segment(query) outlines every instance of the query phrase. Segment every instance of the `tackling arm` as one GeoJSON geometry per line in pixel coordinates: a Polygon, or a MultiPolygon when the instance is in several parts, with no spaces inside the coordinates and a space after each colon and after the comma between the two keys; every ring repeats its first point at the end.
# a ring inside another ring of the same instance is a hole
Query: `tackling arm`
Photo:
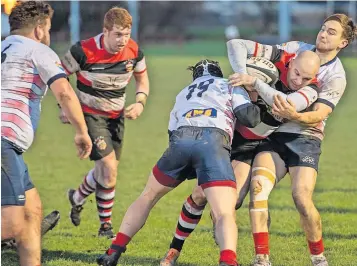
{"type": "Polygon", "coordinates": [[[310,106],[314,102],[317,100],[317,96],[318,94],[314,85],[304,87],[295,92],[288,95],[273,88],[269,86],[269,85],[258,79],[257,78],[253,86],[254,88],[267,104],[272,107],[274,103],[274,96],[278,96],[282,97],[286,101],[291,101],[295,107],[295,110],[298,112],[303,110],[310,106]]]}
{"type": "Polygon", "coordinates": [[[256,42],[248,40],[238,39],[234,39],[227,42],[227,50],[228,56],[232,69],[237,73],[247,73],[246,68],[246,62],[248,57],[254,56],[263,57],[270,61],[273,53],[273,46],[260,44],[256,42]]]}
{"type": "Polygon", "coordinates": [[[308,112],[298,113],[293,107],[291,103],[282,105],[283,109],[278,112],[274,114],[276,114],[290,120],[301,123],[308,126],[315,126],[325,120],[332,112],[334,108],[339,101],[345,89],[346,85],[346,80],[343,78],[334,78],[329,82],[322,87],[321,92],[318,96],[317,102],[313,106],[313,110],[308,112]]]}

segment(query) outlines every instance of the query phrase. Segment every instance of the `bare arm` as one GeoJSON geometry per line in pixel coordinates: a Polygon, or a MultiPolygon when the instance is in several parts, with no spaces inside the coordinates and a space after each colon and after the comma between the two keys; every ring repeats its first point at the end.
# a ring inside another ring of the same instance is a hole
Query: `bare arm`
{"type": "Polygon", "coordinates": [[[146,95],[144,102],[144,106],[146,103],[146,98],[148,97],[149,93],[149,80],[147,71],[144,72],[140,74],[138,74],[134,73],[134,77],[136,82],[136,102],[140,102],[144,100],[143,99],[142,95],[140,97],[140,93],[146,95]]]}
{"type": "Polygon", "coordinates": [[[281,99],[277,98],[276,97],[272,111],[276,115],[280,115],[280,110],[284,109],[285,116],[289,117],[289,120],[293,121],[298,122],[307,126],[312,127],[316,126],[327,118],[333,111],[331,107],[325,104],[321,103],[315,103],[313,106],[313,110],[308,112],[304,112],[300,113],[296,111],[294,104],[290,101],[286,102],[281,99]]]}
{"type": "Polygon", "coordinates": [[[79,101],[73,89],[69,83],[66,78],[60,78],[53,82],[50,87],[55,96],[57,101],[65,113],[67,117],[71,123],[74,127],[77,133],[82,134],[87,132],[87,128],[79,101]]]}
{"type": "Polygon", "coordinates": [[[317,94],[318,96],[317,90],[312,87],[306,86],[288,95],[275,89],[271,87],[267,84],[262,81],[257,79],[254,85],[254,88],[267,104],[272,107],[274,103],[274,97],[279,95],[283,99],[286,101],[291,101],[295,107],[295,110],[298,112],[304,110],[317,100],[317,94]]]}
{"type": "Polygon", "coordinates": [[[136,103],[132,104],[125,109],[125,117],[129,119],[135,120],[136,119],[140,116],[143,111],[146,104],[146,101],[149,94],[149,81],[147,71],[145,70],[144,72],[140,73],[134,73],[134,75],[136,83],[136,103]]]}
{"type": "Polygon", "coordinates": [[[301,123],[308,126],[315,126],[323,121],[330,115],[342,96],[344,92],[346,85],[346,80],[343,78],[332,78],[331,81],[324,85],[321,89],[321,91],[318,96],[317,102],[313,106],[312,111],[301,113],[296,112],[294,104],[290,101],[286,102],[281,99],[277,98],[274,101],[273,110],[273,114],[278,115],[289,120],[301,123]]]}

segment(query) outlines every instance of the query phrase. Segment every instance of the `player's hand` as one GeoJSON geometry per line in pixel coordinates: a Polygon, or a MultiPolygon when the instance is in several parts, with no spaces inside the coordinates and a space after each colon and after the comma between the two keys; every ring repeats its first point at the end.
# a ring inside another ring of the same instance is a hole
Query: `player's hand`
{"type": "Polygon", "coordinates": [[[289,99],[288,98],[286,102],[280,95],[276,95],[275,97],[274,95],[274,103],[272,107],[272,113],[275,115],[279,116],[288,120],[295,120],[298,114],[296,111],[296,108],[293,102],[289,99]]]}
{"type": "Polygon", "coordinates": [[[246,88],[249,92],[250,91],[254,90],[252,86],[255,84],[256,78],[251,76],[247,74],[240,73],[236,73],[229,76],[229,84],[231,84],[233,86],[246,86],[246,88]]]}
{"type": "Polygon", "coordinates": [[[134,103],[127,107],[124,112],[125,118],[127,118],[131,120],[135,120],[136,119],[140,116],[144,109],[143,105],[140,103],[134,103]]]}
{"type": "Polygon", "coordinates": [[[82,134],[78,133],[75,136],[75,143],[77,150],[77,155],[80,159],[84,159],[88,158],[91,152],[92,148],[92,142],[87,132],[82,134]]]}
{"type": "Polygon", "coordinates": [[[60,121],[64,124],[70,124],[70,122],[67,117],[63,110],[61,108],[60,111],[59,117],[60,121]]]}

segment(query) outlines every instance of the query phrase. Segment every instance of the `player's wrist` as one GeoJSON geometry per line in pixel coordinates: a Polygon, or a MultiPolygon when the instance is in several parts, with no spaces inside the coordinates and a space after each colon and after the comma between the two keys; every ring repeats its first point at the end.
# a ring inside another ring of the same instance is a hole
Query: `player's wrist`
{"type": "Polygon", "coordinates": [[[295,111],[295,112],[291,114],[290,120],[297,121],[299,121],[300,122],[302,118],[302,114],[295,111]]]}
{"type": "Polygon", "coordinates": [[[139,101],[135,103],[141,105],[143,110],[144,110],[145,106],[145,105],[142,101],[139,101]]]}
{"type": "Polygon", "coordinates": [[[144,92],[137,92],[136,95],[136,104],[142,105],[143,110],[144,110],[146,103],[146,102],[148,95],[144,92]]]}

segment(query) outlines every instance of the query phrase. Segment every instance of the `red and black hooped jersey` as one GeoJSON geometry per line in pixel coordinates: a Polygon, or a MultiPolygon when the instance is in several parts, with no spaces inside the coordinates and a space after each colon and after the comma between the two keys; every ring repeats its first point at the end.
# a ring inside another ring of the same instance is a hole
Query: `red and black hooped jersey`
{"type": "Polygon", "coordinates": [[[77,78],[77,94],[82,106],[83,111],[87,113],[96,113],[111,116],[115,116],[119,115],[124,107],[125,101],[125,89],[133,74],[139,74],[146,71],[146,66],[144,54],[140,49],[135,41],[131,39],[122,51],[116,54],[110,54],[104,49],[103,40],[103,33],[89,39],[78,42],[71,47],[62,60],[62,64],[68,75],[76,72],[77,78]]]}

